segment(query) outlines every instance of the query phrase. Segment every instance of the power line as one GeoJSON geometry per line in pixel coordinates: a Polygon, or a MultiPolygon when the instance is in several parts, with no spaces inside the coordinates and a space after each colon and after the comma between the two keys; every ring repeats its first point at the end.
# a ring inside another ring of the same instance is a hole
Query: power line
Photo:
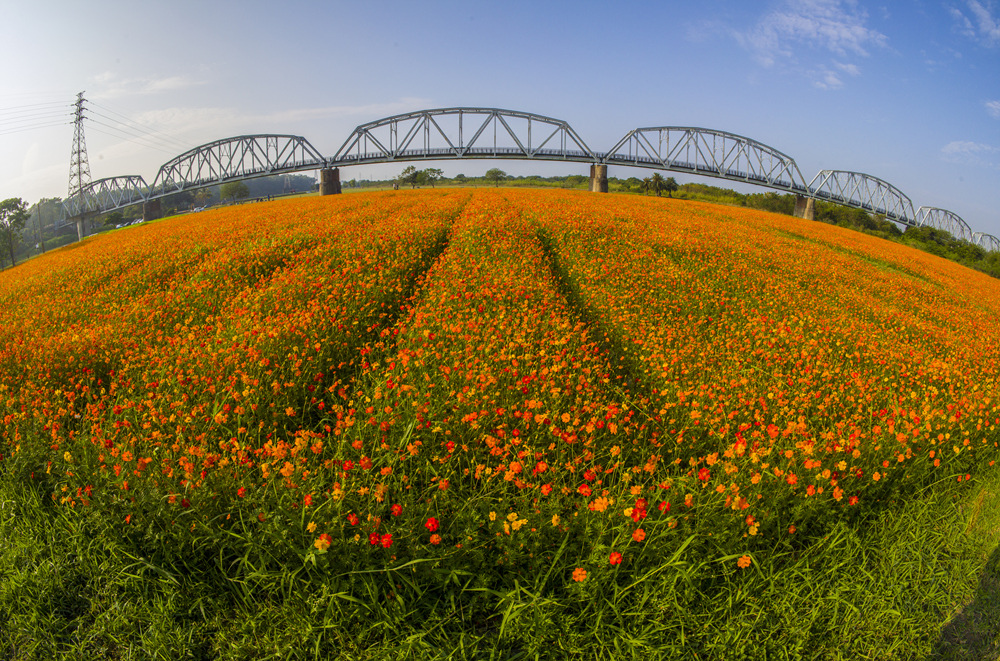
{"type": "MultiPolygon", "coordinates": [[[[126,135],[146,141],[151,145],[157,145],[163,148],[168,148],[173,151],[189,149],[184,143],[174,142],[169,142],[148,133],[141,133],[120,122],[116,122],[116,125],[111,125],[89,117],[89,121],[93,124],[104,126],[107,128],[118,131],[126,135]]],[[[111,119],[101,113],[91,113],[106,119],[111,119]]]]}
{"type": "Polygon", "coordinates": [[[67,108],[72,107],[72,105],[68,105],[62,102],[47,102],[49,103],[29,104],[18,106],[12,106],[4,108],[0,108],[0,113],[17,112],[30,112],[30,109],[45,108],[60,107],[67,108]]]}
{"type": "Polygon", "coordinates": [[[64,122],[52,122],[16,128],[9,130],[0,131],[0,135],[9,135],[39,129],[72,124],[69,120],[64,122]]]}
{"type": "Polygon", "coordinates": [[[31,123],[40,120],[49,120],[58,117],[64,117],[68,119],[73,114],[69,112],[61,111],[59,112],[48,112],[27,116],[0,118],[0,125],[7,124],[16,124],[31,123]]]}
{"type": "Polygon", "coordinates": [[[133,136],[126,134],[115,128],[101,122],[96,122],[91,118],[92,131],[115,138],[122,139],[148,149],[152,149],[170,154],[176,154],[175,150],[169,150],[163,147],[143,142],[133,136]],[[112,133],[93,127],[93,124],[97,124],[118,132],[112,133]]]}
{"type": "MultiPolygon", "coordinates": [[[[92,105],[102,109],[127,121],[125,123],[103,115],[106,119],[117,122],[134,129],[144,133],[153,134],[160,136],[164,139],[182,146],[187,150],[195,146],[170,135],[144,125],[108,107],[92,102],[92,105]]],[[[100,114],[93,110],[94,114],[100,114]]]]}

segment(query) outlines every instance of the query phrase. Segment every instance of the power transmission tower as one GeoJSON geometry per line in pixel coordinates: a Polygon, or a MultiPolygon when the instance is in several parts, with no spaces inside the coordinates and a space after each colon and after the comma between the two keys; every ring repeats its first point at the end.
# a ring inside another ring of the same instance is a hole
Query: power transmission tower
{"type": "MultiPolygon", "coordinates": [[[[84,103],[83,92],[79,92],[75,105],[75,112],[73,148],[71,157],[68,192],[68,197],[72,198],[75,194],[79,194],[85,186],[91,183],[91,177],[86,147],[83,122],[84,118],[84,103]]],[[[78,239],[82,240],[84,233],[84,213],[76,220],[78,239]]]]}
{"type": "Polygon", "coordinates": [[[84,103],[83,92],[79,92],[75,105],[75,113],[73,146],[71,157],[68,192],[68,196],[72,197],[91,182],[91,177],[85,139],[83,122],[84,116],[84,103]]]}

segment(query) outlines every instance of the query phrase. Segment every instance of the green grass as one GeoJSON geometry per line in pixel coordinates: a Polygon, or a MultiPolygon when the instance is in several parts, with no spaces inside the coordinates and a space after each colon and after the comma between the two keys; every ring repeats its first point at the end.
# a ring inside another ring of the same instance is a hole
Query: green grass
{"type": "MultiPolygon", "coordinates": [[[[476,572],[460,570],[441,562],[415,562],[378,572],[339,572],[335,562],[325,568],[288,556],[283,541],[259,536],[255,519],[197,536],[197,543],[144,537],[50,503],[42,480],[0,479],[0,659],[174,659],[311,658],[376,659],[477,658],[682,659],[991,659],[1000,653],[1000,473],[981,475],[961,501],[936,489],[883,509],[876,521],[839,522],[826,537],[801,546],[789,535],[767,553],[755,553],[749,570],[737,570],[734,557],[714,557],[708,530],[691,530],[680,549],[656,562],[642,562],[646,573],[609,572],[567,589],[552,590],[545,574],[501,592],[485,585],[476,572]]],[[[561,567],[572,541],[564,538],[556,549],[551,567],[561,567]]]]}

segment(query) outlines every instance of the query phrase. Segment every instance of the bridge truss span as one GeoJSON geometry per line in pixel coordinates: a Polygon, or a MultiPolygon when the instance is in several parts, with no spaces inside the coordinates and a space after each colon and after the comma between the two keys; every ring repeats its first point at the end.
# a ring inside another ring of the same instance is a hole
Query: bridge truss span
{"type": "Polygon", "coordinates": [[[986,233],[978,232],[972,233],[972,243],[988,251],[1000,252],[1000,240],[995,236],[986,233]]]}
{"type": "Polygon", "coordinates": [[[836,170],[821,170],[808,185],[813,197],[861,209],[876,214],[880,214],[891,220],[904,225],[915,226],[915,215],[912,202],[905,194],[887,182],[876,177],[862,173],[836,170]]]}
{"type": "Polygon", "coordinates": [[[676,171],[746,182],[786,191],[807,194],[808,188],[796,163],[790,156],[750,138],[722,131],[693,127],[664,126],[634,129],[624,136],[602,159],[605,163],[676,171]]]}
{"type": "Polygon", "coordinates": [[[148,198],[149,188],[144,179],[138,175],[115,176],[91,182],[63,203],[67,216],[73,217],[92,212],[107,212],[144,202],[148,198]]]}
{"type": "Polygon", "coordinates": [[[973,243],[973,231],[961,217],[950,211],[938,208],[922,206],[917,209],[915,217],[915,224],[919,227],[930,227],[946,231],[956,238],[973,243]]]}
{"type": "Polygon", "coordinates": [[[558,160],[565,161],[598,162],[598,157],[566,121],[529,113],[492,108],[468,107],[454,107],[401,114],[357,126],[329,163],[331,167],[396,161],[462,159],[468,158],[558,160]]]}
{"type": "Polygon", "coordinates": [[[220,140],[197,147],[176,157],[162,166],[157,174],[151,187],[157,197],[190,188],[194,188],[235,180],[325,167],[326,160],[303,136],[272,134],[258,134],[239,136],[220,140]]]}

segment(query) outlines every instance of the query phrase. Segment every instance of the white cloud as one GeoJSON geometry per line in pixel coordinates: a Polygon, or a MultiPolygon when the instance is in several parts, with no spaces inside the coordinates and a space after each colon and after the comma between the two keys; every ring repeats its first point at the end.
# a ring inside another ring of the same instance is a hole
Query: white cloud
{"type": "Polygon", "coordinates": [[[867,56],[869,47],[884,47],[887,43],[887,37],[876,30],[866,27],[867,13],[858,7],[856,0],[785,0],[783,8],[769,13],[760,19],[755,26],[745,31],[734,33],[735,38],[745,48],[764,66],[772,66],[779,60],[795,58],[793,47],[804,47],[824,49],[840,57],[851,55],[867,56]]]}
{"type": "Polygon", "coordinates": [[[970,154],[985,153],[1000,152],[1000,148],[985,144],[968,141],[953,141],[942,147],[942,152],[946,154],[970,154]]]}
{"type": "Polygon", "coordinates": [[[988,101],[985,104],[987,111],[991,116],[995,118],[1000,119],[1000,100],[994,100],[988,101]]]}
{"type": "Polygon", "coordinates": [[[977,40],[987,46],[991,47],[1000,45],[1000,21],[993,13],[993,5],[991,1],[985,5],[978,0],[965,0],[968,14],[953,6],[948,8],[956,24],[956,29],[963,35],[977,40]]]}
{"type": "Polygon", "coordinates": [[[121,78],[113,72],[107,71],[91,78],[91,82],[95,85],[94,91],[88,93],[88,97],[95,100],[105,100],[125,97],[155,94],[176,91],[205,84],[206,81],[196,79],[188,76],[178,75],[156,78],[147,77],[131,78],[121,78]]]}
{"type": "Polygon", "coordinates": [[[989,169],[1000,169],[1000,148],[992,145],[970,141],[952,141],[943,147],[941,151],[945,162],[989,169]]]}

